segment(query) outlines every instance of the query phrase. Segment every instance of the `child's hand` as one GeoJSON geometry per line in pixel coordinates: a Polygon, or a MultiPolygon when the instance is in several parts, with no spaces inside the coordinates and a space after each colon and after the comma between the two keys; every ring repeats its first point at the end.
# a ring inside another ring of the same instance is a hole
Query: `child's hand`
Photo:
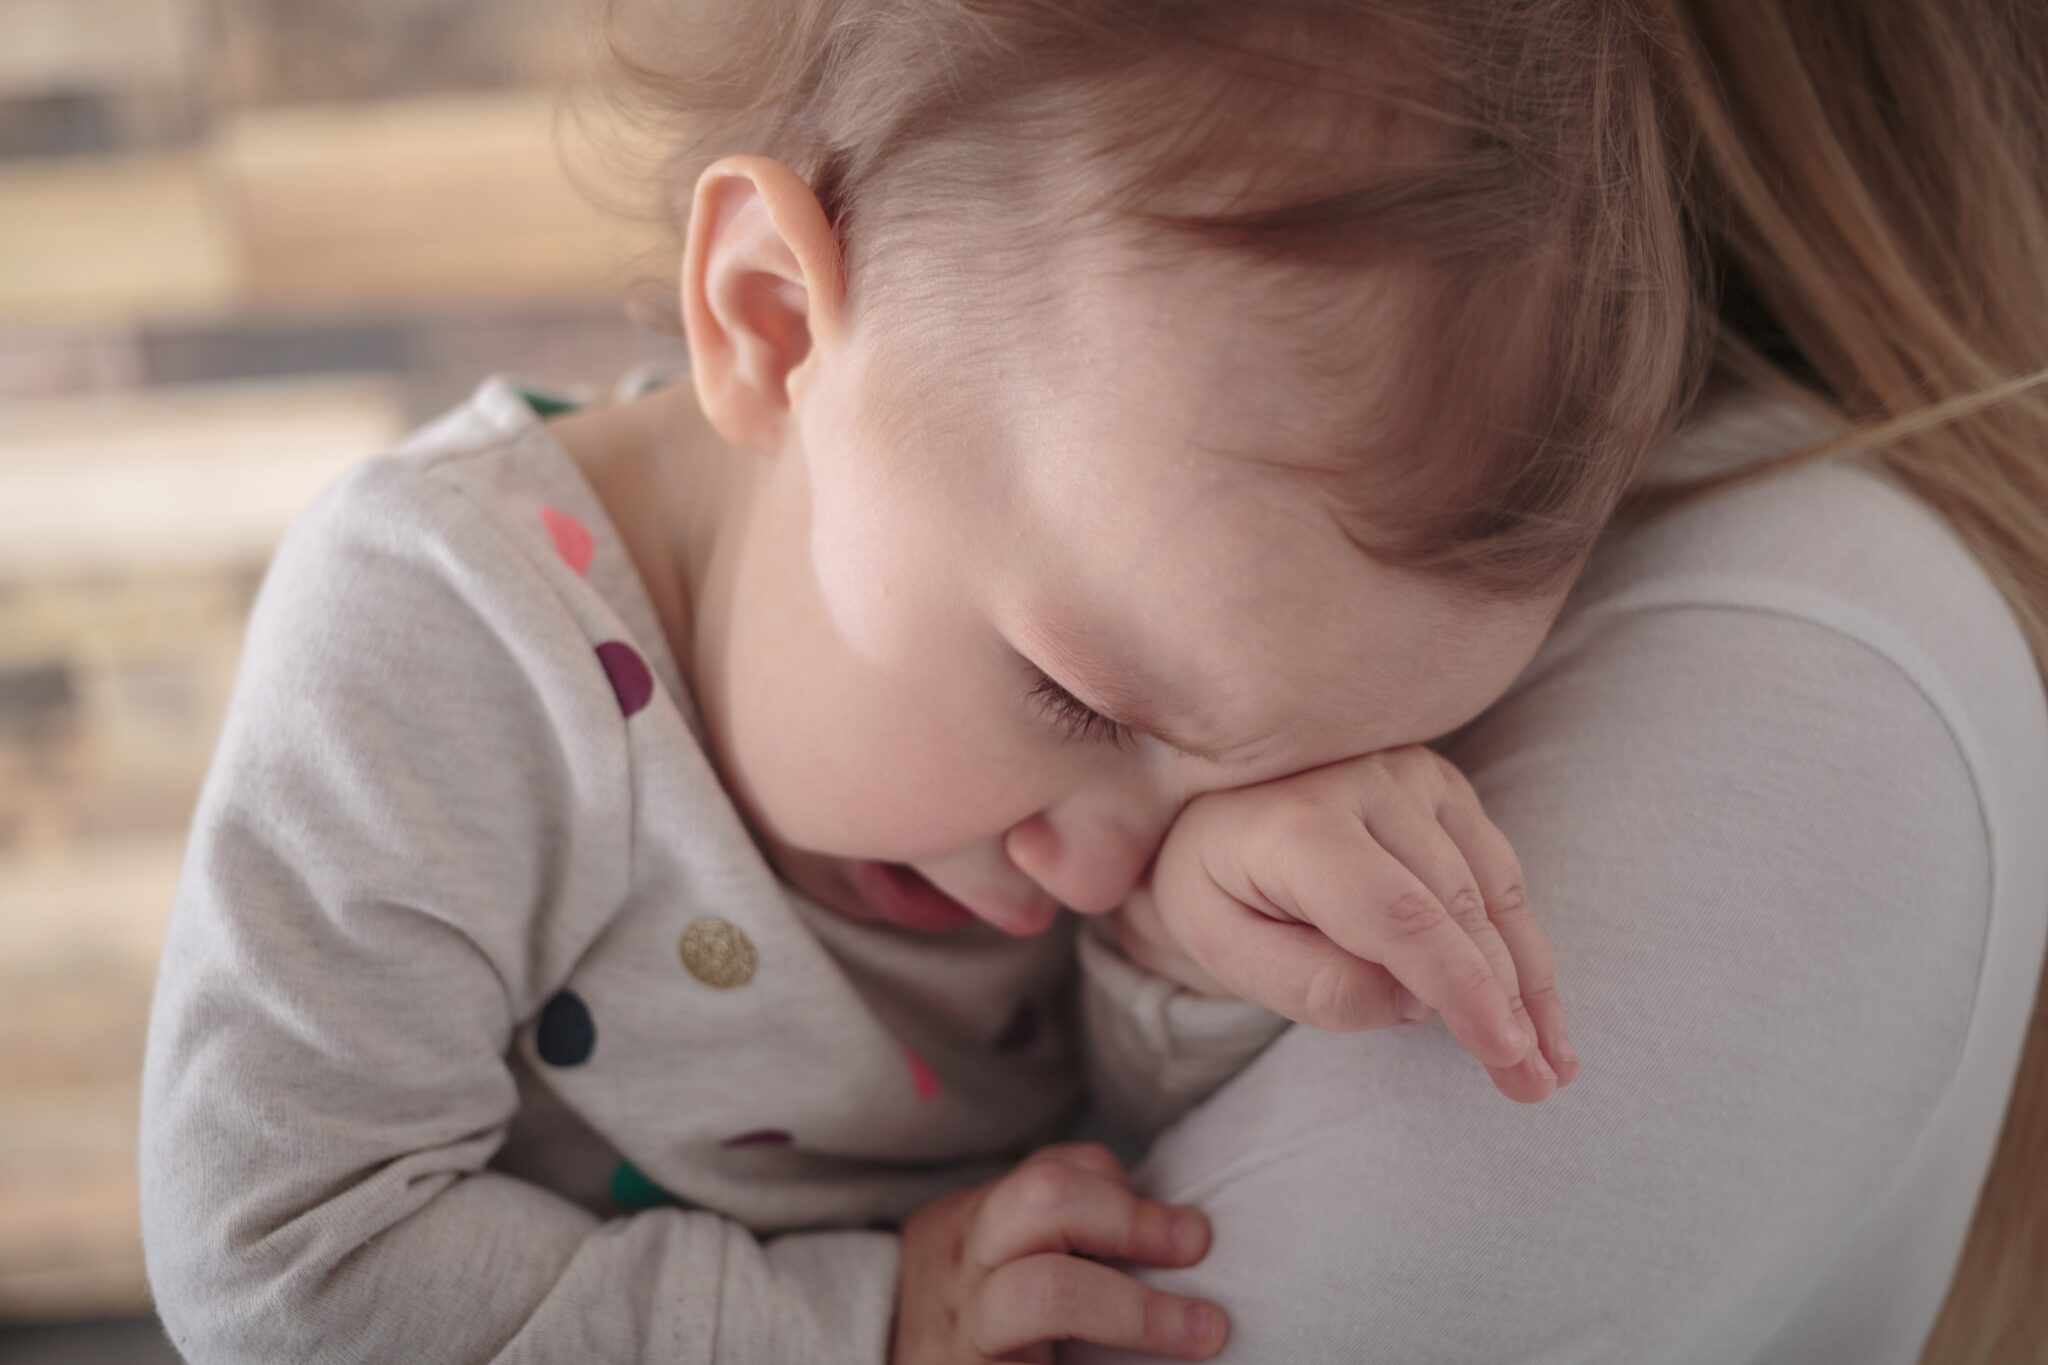
{"type": "Polygon", "coordinates": [[[905,1224],[891,1365],[978,1365],[993,1360],[1051,1365],[1054,1341],[1073,1338],[1176,1359],[1204,1360],[1221,1349],[1228,1323],[1216,1305],[1151,1289],[1125,1273],[1085,1257],[1103,1257],[1166,1266],[1190,1266],[1207,1253],[1210,1227],[1201,1212],[1141,1198],[1131,1190],[1117,1157],[1098,1143],[1072,1142],[1042,1148],[997,1180],[939,1197],[923,1207],[905,1224]],[[1205,1325],[1189,1314],[1198,1308],[1209,1314],[1205,1325]]]}
{"type": "Polygon", "coordinates": [[[1118,911],[1117,937],[1132,960],[1199,990],[1234,995],[1315,1027],[1346,1032],[1425,1020],[1440,1010],[1455,1037],[1487,1066],[1498,1088],[1520,1102],[1538,1102],[1578,1075],[1554,984],[1553,952],[1529,911],[1519,862],[1501,831],[1488,820],[1463,773],[1427,747],[1412,745],[1377,752],[1251,786],[1205,793],[1189,802],[1169,829],[1144,886],[1118,911]],[[1514,1025],[1542,1044],[1526,1050],[1507,1036],[1514,1025]]]}

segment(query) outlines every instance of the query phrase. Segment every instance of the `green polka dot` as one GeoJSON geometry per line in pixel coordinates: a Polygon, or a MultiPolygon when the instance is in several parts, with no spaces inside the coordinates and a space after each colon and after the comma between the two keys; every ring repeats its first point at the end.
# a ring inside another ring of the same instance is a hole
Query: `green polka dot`
{"type": "Polygon", "coordinates": [[[615,1168],[610,1178],[609,1189],[612,1200],[623,1209],[640,1209],[680,1203],[675,1197],[651,1180],[630,1162],[622,1159],[615,1168]]]}
{"type": "Polygon", "coordinates": [[[524,400],[537,416],[544,418],[567,412],[574,412],[582,406],[580,401],[570,396],[549,391],[537,385],[522,383],[513,383],[512,388],[524,400]]]}

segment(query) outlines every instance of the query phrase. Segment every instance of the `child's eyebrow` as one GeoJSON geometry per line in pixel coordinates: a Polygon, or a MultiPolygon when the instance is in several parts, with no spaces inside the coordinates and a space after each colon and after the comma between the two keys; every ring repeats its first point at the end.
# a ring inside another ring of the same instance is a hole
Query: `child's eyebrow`
{"type": "Polygon", "coordinates": [[[1040,616],[1024,622],[1024,633],[1045,658],[1039,666],[1078,699],[1109,719],[1156,738],[1188,756],[1214,763],[1224,763],[1223,751],[1203,741],[1211,728],[1202,716],[1149,673],[1103,650],[1090,636],[1051,616],[1040,616]],[[1168,720],[1168,714],[1181,716],[1181,721],[1168,720]]]}

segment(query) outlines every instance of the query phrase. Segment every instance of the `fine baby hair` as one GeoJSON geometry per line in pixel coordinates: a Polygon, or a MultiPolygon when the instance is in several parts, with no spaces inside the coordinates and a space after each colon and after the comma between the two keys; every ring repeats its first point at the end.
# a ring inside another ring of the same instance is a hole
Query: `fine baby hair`
{"type": "MultiPolygon", "coordinates": [[[[1270,449],[1220,453],[1290,469],[1324,490],[1347,535],[1378,559],[1501,599],[1539,598],[1567,584],[1621,496],[1669,434],[1705,376],[1707,316],[1659,122],[1653,35],[1628,6],[1582,0],[1512,5],[1415,0],[1062,0],[1025,6],[938,0],[780,0],[740,3],[592,0],[601,11],[607,104],[650,136],[657,160],[632,175],[680,238],[698,170],[733,151],[771,156],[798,172],[821,201],[840,247],[852,325],[908,340],[943,331],[949,344],[885,347],[893,402],[914,408],[918,394],[988,382],[1003,338],[1049,322],[1057,291],[1042,286],[1063,257],[1106,239],[1143,243],[1143,264],[1198,290],[1219,271],[1256,284],[1270,307],[1245,325],[1272,342],[1270,382],[1300,395],[1313,429],[1279,434],[1270,449]]],[[[659,292],[674,294],[664,250],[659,292]]]]}

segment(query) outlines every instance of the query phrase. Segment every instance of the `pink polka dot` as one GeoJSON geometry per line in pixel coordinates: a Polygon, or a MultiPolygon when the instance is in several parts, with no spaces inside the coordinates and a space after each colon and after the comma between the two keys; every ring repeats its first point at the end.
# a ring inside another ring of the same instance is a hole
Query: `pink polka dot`
{"type": "Polygon", "coordinates": [[[793,1140],[792,1135],[786,1131],[778,1129],[759,1129],[726,1138],[721,1145],[728,1147],[789,1145],[793,1140]]]}
{"type": "Polygon", "coordinates": [[[928,1064],[913,1050],[906,1046],[903,1051],[910,1070],[914,1087],[920,1100],[929,1101],[939,1093],[939,1081],[928,1064]]]}
{"type": "Polygon", "coordinates": [[[596,651],[616,694],[623,715],[629,717],[643,707],[652,695],[653,679],[646,663],[630,645],[620,641],[607,641],[597,646],[596,651]]]}
{"type": "Polygon", "coordinates": [[[592,537],[584,525],[576,518],[551,506],[542,506],[541,516],[562,559],[580,575],[586,571],[593,554],[592,537]]]}

